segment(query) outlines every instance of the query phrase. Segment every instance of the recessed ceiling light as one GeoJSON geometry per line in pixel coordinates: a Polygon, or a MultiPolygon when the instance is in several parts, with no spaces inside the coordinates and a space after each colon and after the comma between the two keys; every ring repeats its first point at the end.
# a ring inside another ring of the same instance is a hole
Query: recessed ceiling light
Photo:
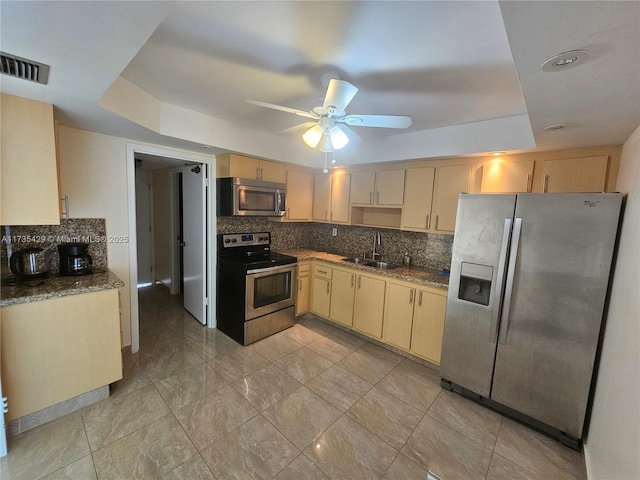
{"type": "Polygon", "coordinates": [[[202,145],[201,147],[206,150],[210,150],[214,149],[214,147],[209,145],[202,145]]]}
{"type": "Polygon", "coordinates": [[[495,156],[499,156],[504,155],[504,152],[503,152],[495,151],[497,152],[492,152],[492,155],[495,156]]]}
{"type": "Polygon", "coordinates": [[[544,131],[550,131],[563,129],[571,126],[574,124],[568,123],[560,123],[556,124],[550,125],[544,128],[544,131]]]}
{"type": "Polygon", "coordinates": [[[551,57],[543,62],[541,65],[541,70],[549,72],[554,72],[570,68],[580,64],[584,62],[590,58],[590,52],[587,50],[574,50],[562,53],[561,53],[551,57]]]}

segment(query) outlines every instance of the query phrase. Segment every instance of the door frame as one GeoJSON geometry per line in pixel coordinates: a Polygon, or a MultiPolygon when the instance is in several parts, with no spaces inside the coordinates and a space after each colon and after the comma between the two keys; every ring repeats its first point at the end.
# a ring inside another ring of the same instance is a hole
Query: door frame
{"type": "MultiPolygon", "coordinates": [[[[151,233],[148,246],[150,251],[151,282],[153,283],[153,278],[155,274],[155,251],[154,236],[155,230],[153,214],[153,203],[154,199],[153,194],[152,170],[138,169],[134,172],[136,176],[142,172],[148,176],[149,184],[148,194],[149,208],[149,230],[151,233]]],[[[139,193],[136,188],[136,205],[139,200],[139,193]]],[[[137,224],[138,219],[136,217],[136,228],[137,224]]],[[[136,229],[136,237],[137,235],[137,227],[136,229]]],[[[137,237],[136,239],[136,246],[137,244],[137,237]]]]}
{"type": "Polygon", "coordinates": [[[129,279],[130,301],[131,335],[131,344],[132,352],[136,353],[139,349],[139,324],[137,286],[137,253],[135,175],[135,153],[141,153],[174,159],[187,162],[196,162],[208,165],[209,176],[206,211],[206,230],[209,241],[206,245],[207,254],[205,267],[206,291],[209,307],[206,311],[206,323],[209,328],[216,328],[216,261],[217,251],[215,239],[217,231],[216,226],[216,197],[214,175],[216,171],[216,157],[178,151],[167,148],[131,143],[127,142],[127,199],[129,226],[129,279]]]}

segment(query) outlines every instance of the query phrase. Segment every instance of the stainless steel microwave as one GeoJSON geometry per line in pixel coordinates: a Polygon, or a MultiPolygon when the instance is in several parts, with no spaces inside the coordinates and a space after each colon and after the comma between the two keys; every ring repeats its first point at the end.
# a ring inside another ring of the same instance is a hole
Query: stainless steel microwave
{"type": "Polygon", "coordinates": [[[286,184],[234,177],[217,178],[217,216],[283,216],[286,210],[286,184]]]}

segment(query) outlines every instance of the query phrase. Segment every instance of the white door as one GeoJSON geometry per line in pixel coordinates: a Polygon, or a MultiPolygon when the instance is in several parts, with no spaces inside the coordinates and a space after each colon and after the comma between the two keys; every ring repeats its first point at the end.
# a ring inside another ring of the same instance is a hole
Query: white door
{"type": "Polygon", "coordinates": [[[205,279],[206,267],[206,222],[205,213],[206,193],[205,189],[207,164],[182,167],[183,222],[183,286],[184,308],[203,324],[206,324],[206,284],[205,279]]]}
{"type": "Polygon", "coordinates": [[[136,222],[137,244],[138,278],[138,285],[149,285],[153,283],[152,262],[153,249],[152,246],[152,211],[151,188],[151,175],[149,171],[137,169],[136,172],[136,222]]]}

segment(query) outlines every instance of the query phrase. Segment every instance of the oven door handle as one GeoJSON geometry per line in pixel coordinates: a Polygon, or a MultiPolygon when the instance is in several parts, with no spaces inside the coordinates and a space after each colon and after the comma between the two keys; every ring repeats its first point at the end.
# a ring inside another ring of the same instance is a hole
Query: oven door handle
{"type": "Polygon", "coordinates": [[[297,267],[297,263],[292,263],[294,264],[289,264],[281,265],[270,267],[263,268],[250,270],[247,270],[247,275],[254,274],[269,272],[277,270],[292,269],[296,267],[297,267]]]}

